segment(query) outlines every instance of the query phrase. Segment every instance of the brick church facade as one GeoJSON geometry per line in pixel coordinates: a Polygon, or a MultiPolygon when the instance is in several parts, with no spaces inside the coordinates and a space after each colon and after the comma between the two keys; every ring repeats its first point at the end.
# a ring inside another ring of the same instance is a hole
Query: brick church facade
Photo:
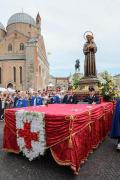
{"type": "Polygon", "coordinates": [[[46,52],[44,42],[43,36],[41,34],[41,19],[39,13],[37,15],[36,20],[35,20],[29,15],[25,13],[16,13],[9,18],[6,29],[4,27],[1,22],[0,25],[0,86],[5,88],[9,87],[13,87],[14,89],[25,90],[29,90],[27,89],[32,88],[35,90],[41,90],[47,87],[49,79],[49,64],[47,60],[46,52]]]}

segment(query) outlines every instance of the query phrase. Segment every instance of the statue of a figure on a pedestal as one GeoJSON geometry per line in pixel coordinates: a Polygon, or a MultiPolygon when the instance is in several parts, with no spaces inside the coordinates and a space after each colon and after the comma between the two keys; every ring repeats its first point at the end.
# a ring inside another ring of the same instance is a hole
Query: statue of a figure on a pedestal
{"type": "Polygon", "coordinates": [[[75,74],[77,71],[80,72],[80,63],[79,59],[77,59],[75,65],[75,74]]]}
{"type": "Polygon", "coordinates": [[[96,69],[95,54],[97,52],[97,48],[96,44],[95,44],[93,39],[94,39],[92,32],[88,31],[84,34],[84,38],[87,40],[85,44],[84,43],[83,51],[85,55],[84,70],[84,77],[90,77],[92,78],[97,77],[96,69]]]}

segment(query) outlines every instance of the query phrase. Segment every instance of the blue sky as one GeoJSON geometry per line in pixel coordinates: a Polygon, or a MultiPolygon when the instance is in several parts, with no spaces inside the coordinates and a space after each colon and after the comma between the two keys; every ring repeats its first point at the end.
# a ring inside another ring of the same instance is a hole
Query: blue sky
{"type": "Polygon", "coordinates": [[[51,53],[51,55],[48,55],[48,60],[50,64],[50,73],[55,76],[67,76],[71,73],[74,73],[74,68],[75,60],[79,58],[81,63],[81,72],[83,72],[84,62],[84,57],[82,49],[85,42],[83,35],[85,31],[90,30],[94,33],[95,41],[98,47],[98,51],[96,55],[97,71],[100,72],[104,70],[108,70],[111,74],[116,74],[120,73],[120,11],[120,0],[72,0],[19,0],[21,1],[13,0],[5,0],[0,2],[0,21],[6,26],[8,20],[10,16],[17,12],[24,12],[29,14],[35,18],[38,10],[40,14],[42,19],[42,32],[45,41],[46,51],[51,53]]]}

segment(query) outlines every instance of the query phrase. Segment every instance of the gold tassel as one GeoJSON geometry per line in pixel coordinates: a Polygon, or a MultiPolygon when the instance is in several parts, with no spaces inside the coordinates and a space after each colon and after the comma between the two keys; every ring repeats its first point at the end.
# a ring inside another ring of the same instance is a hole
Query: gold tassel
{"type": "Polygon", "coordinates": [[[68,147],[72,149],[73,148],[73,144],[71,135],[70,135],[68,147]]]}

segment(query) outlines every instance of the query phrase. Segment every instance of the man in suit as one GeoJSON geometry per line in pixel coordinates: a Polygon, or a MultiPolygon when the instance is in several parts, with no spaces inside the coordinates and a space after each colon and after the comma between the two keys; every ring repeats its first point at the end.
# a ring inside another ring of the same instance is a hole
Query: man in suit
{"type": "Polygon", "coordinates": [[[89,104],[99,104],[100,102],[100,101],[99,97],[95,95],[95,90],[92,86],[90,89],[89,87],[89,96],[85,97],[84,102],[87,102],[89,104]]]}
{"type": "Polygon", "coordinates": [[[66,95],[64,96],[63,101],[64,104],[77,104],[77,98],[73,93],[73,92],[72,88],[68,88],[68,91],[66,95]]]}

